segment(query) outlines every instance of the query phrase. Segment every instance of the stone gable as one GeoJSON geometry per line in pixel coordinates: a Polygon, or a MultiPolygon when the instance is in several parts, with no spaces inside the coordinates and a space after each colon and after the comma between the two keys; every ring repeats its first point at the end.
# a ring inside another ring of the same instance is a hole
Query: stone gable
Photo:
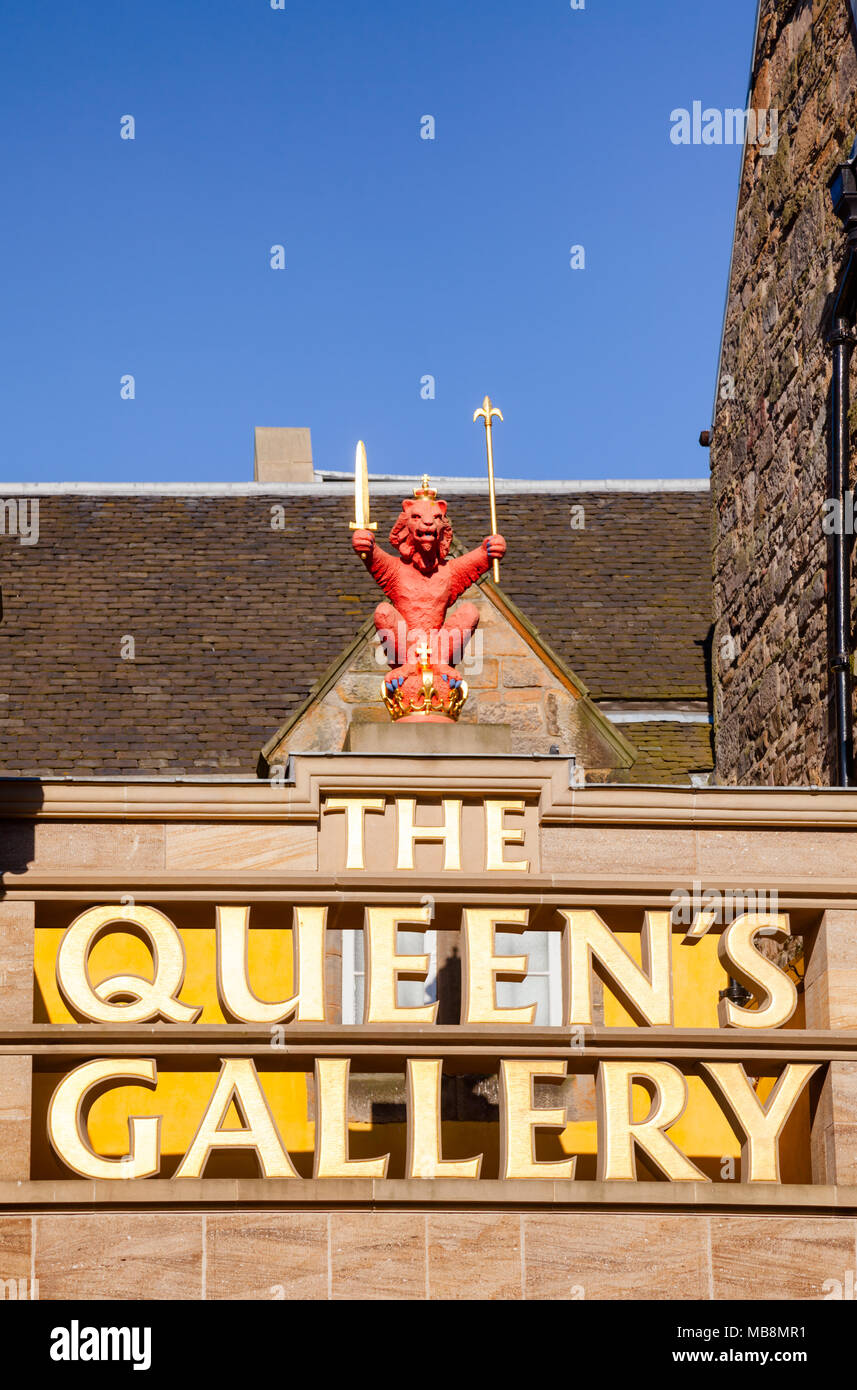
{"type": "MultiPolygon", "coordinates": [[[[459,722],[463,724],[506,725],[511,728],[511,748],[517,753],[546,755],[553,747],[560,753],[575,756],[590,780],[628,770],[636,753],[589,700],[585,687],[557,662],[554,670],[547,650],[539,650],[538,636],[511,611],[502,612],[483,590],[474,585],[465,596],[480,610],[479,629],[458,668],[467,681],[470,692],[459,722]]],[[[332,672],[308,707],[264,749],[269,767],[283,761],[289,753],[342,751],[350,725],[391,722],[381,699],[381,685],[386,668],[374,630],[366,625],[357,644],[345,655],[339,671],[332,672]]]]}

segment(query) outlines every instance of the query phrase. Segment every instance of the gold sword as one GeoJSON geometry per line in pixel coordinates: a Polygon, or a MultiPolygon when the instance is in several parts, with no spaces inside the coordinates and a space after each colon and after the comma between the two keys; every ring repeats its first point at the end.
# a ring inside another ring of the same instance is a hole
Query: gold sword
{"type": "MultiPolygon", "coordinates": [[[[493,406],[490,398],[486,395],[483,402],[482,408],[477,410],[473,415],[474,422],[480,418],[484,420],[486,433],[490,508],[492,534],[498,534],[493,455],[492,425],[494,417],[503,420],[502,412],[493,406]]],[[[499,561],[495,558],[493,562],[493,576],[495,583],[499,583],[499,561]]]]}
{"type": "Polygon", "coordinates": [[[355,520],[349,523],[351,530],[364,529],[373,531],[377,530],[377,524],[370,521],[370,504],[367,455],[364,442],[360,441],[357,446],[355,464],[355,520]]]}

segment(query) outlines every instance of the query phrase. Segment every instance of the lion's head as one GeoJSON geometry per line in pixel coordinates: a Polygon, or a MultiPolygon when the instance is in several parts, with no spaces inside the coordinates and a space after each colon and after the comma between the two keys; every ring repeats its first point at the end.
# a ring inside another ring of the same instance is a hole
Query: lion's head
{"type": "Polygon", "coordinates": [[[445,501],[427,498],[403,500],[402,510],[390,534],[390,541],[404,560],[412,561],[415,557],[429,567],[446,559],[452,544],[453,530],[447,516],[447,505],[445,501]]]}

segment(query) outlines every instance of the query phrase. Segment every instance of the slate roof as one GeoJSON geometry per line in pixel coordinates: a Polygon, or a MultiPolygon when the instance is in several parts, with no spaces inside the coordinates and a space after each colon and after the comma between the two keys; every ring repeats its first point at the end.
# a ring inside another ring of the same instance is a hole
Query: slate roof
{"type": "MultiPolygon", "coordinates": [[[[593,699],[651,700],[708,699],[707,644],[712,623],[711,522],[709,493],[708,492],[532,494],[501,498],[499,525],[511,544],[501,572],[501,584],[548,640],[586,682],[593,699]],[[583,506],[585,527],[571,530],[571,507],[583,506]]],[[[488,526],[487,505],[479,518],[488,526]]],[[[468,515],[467,531],[474,530],[468,515]]]]}
{"type": "MultiPolygon", "coordinates": [[[[351,498],[320,485],[307,496],[258,490],[251,495],[99,494],[67,493],[40,497],[39,544],[22,546],[14,535],[0,534],[3,619],[0,628],[0,771],[23,775],[255,772],[260,748],[300,703],[371,612],[378,594],[350,547],[351,498]],[[272,507],[284,507],[285,529],[272,529],[272,507]],[[134,660],[122,659],[123,641],[134,638],[134,660]]],[[[502,585],[547,640],[587,683],[594,699],[680,700],[708,698],[705,646],[711,620],[709,495],[703,491],[574,493],[542,491],[501,496],[501,528],[510,543],[502,585]],[[571,505],[584,506],[585,529],[570,529],[571,505]]],[[[487,497],[445,492],[459,540],[475,545],[489,529],[487,497]]],[[[372,497],[383,544],[398,510],[398,496],[372,497]]],[[[640,726],[623,729],[634,742],[640,726]]]]}
{"type": "Polygon", "coordinates": [[[630,769],[622,772],[621,781],[633,783],[648,783],[691,784],[690,772],[709,772],[713,766],[713,730],[709,724],[687,724],[653,720],[654,721],[619,725],[620,729],[638,751],[638,759],[630,769]]]}

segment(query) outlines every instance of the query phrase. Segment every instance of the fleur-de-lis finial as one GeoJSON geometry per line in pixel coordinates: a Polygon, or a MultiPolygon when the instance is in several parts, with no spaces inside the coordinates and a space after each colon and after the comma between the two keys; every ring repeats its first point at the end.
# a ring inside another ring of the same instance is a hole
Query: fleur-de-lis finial
{"type": "MultiPolygon", "coordinates": [[[[489,397],[485,395],[481,409],[475,410],[473,418],[474,422],[480,419],[484,421],[486,436],[490,510],[492,533],[497,534],[497,517],[495,487],[492,432],[494,419],[503,420],[502,412],[494,406],[489,397]]],[[[499,561],[495,558],[493,562],[493,576],[495,583],[499,583],[499,561]]]]}

